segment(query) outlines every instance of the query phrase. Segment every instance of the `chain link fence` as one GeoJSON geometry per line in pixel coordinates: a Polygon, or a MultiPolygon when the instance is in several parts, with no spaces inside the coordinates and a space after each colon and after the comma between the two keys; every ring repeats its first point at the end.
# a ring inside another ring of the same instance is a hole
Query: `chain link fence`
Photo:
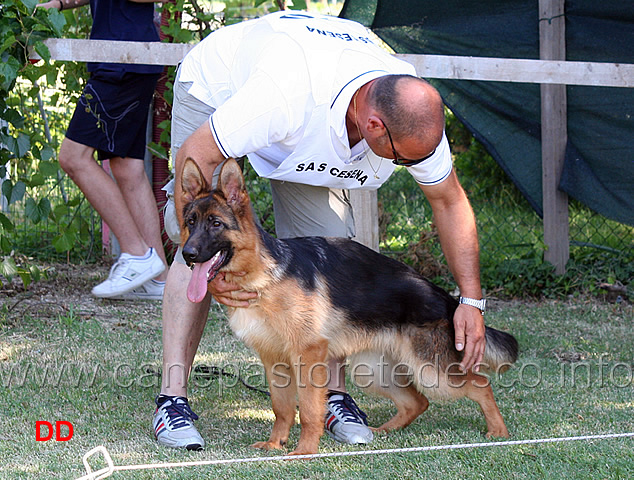
{"type": "Polygon", "coordinates": [[[52,207],[48,215],[34,223],[31,211],[35,206],[28,200],[7,205],[5,200],[0,209],[4,213],[13,221],[15,228],[10,234],[12,250],[19,254],[49,262],[63,261],[75,263],[94,262],[102,256],[101,219],[75,185],[65,174],[59,181],[46,183],[40,187],[42,192],[37,194],[38,199],[46,198],[52,207]],[[66,251],[58,251],[55,246],[58,241],[72,234],[75,242],[71,249],[66,251]]]}

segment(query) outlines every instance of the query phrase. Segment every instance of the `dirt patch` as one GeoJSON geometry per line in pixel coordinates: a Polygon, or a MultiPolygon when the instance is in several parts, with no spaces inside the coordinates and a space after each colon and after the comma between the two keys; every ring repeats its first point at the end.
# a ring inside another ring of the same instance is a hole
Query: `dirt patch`
{"type": "Polygon", "coordinates": [[[110,266],[100,265],[51,264],[39,267],[44,271],[44,278],[31,284],[25,289],[21,279],[17,276],[10,280],[0,276],[0,313],[4,319],[4,323],[16,325],[24,315],[34,316],[47,324],[74,319],[79,320],[93,318],[113,327],[130,327],[136,330],[144,329],[151,325],[153,329],[160,326],[161,301],[122,301],[99,299],[91,295],[92,287],[107,277],[110,266]]]}

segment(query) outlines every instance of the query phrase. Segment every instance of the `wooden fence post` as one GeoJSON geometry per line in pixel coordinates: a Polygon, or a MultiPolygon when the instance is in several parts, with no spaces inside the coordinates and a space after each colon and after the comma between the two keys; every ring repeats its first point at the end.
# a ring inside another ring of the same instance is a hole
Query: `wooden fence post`
{"type": "Polygon", "coordinates": [[[355,240],[364,245],[379,252],[378,203],[376,190],[350,190],[350,200],[354,213],[356,235],[355,240]]]}
{"type": "MultiPolygon", "coordinates": [[[[566,264],[569,258],[569,233],[568,196],[558,189],[564,161],[567,139],[567,109],[566,84],[541,84],[541,133],[544,242],[547,247],[545,259],[554,265],[558,274],[565,273],[566,264]]],[[[540,60],[565,60],[565,0],[539,0],[540,60]]]]}

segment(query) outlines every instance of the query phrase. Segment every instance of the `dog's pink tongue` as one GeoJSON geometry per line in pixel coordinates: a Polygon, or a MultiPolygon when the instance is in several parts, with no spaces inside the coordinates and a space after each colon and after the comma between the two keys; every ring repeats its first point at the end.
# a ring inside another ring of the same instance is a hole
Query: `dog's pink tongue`
{"type": "Polygon", "coordinates": [[[208,279],[208,273],[214,261],[214,257],[206,262],[202,263],[195,263],[192,273],[192,277],[187,288],[187,298],[194,303],[199,303],[204,299],[207,293],[208,279]]]}

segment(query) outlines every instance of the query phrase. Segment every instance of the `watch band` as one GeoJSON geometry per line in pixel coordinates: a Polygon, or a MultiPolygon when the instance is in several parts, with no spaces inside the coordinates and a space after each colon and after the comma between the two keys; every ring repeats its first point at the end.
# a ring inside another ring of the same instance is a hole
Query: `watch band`
{"type": "Polygon", "coordinates": [[[472,298],[464,297],[461,296],[459,299],[459,303],[462,304],[468,305],[479,309],[483,315],[484,315],[486,308],[486,299],[482,298],[483,299],[477,300],[472,298]]]}

